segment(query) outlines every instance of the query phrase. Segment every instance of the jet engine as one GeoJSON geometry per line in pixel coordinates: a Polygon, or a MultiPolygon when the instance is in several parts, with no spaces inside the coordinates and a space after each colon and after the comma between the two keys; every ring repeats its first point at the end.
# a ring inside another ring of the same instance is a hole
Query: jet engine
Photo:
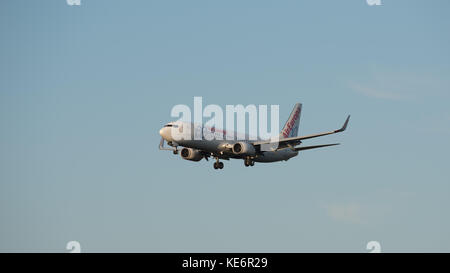
{"type": "Polygon", "coordinates": [[[193,161],[200,161],[203,157],[203,156],[200,151],[195,149],[189,148],[182,148],[180,154],[183,159],[193,161]]]}
{"type": "Polygon", "coordinates": [[[244,155],[251,156],[255,155],[256,152],[255,149],[253,145],[246,142],[237,142],[232,146],[232,150],[234,154],[239,155],[244,155]]]}

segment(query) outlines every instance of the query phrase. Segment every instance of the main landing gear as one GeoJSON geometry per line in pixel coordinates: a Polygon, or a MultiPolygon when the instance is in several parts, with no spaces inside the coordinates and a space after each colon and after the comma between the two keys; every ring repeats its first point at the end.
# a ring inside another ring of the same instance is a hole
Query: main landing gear
{"type": "Polygon", "coordinates": [[[213,165],[214,169],[223,169],[224,165],[223,162],[220,162],[218,157],[217,159],[216,157],[216,163],[215,161],[213,165]]]}
{"type": "Polygon", "coordinates": [[[244,164],[246,167],[250,166],[254,166],[254,161],[249,157],[248,157],[244,159],[244,164]]]}

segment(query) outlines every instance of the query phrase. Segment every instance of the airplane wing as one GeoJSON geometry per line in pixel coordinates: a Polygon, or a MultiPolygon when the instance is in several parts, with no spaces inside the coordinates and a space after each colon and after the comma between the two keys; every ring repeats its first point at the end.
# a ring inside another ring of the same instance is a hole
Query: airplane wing
{"type": "MultiPolygon", "coordinates": [[[[339,129],[333,131],[325,132],[317,134],[308,135],[296,137],[285,138],[279,139],[278,144],[278,148],[280,148],[288,146],[293,146],[297,145],[301,143],[301,140],[313,138],[328,135],[337,133],[345,131],[349,121],[350,117],[350,115],[349,115],[346,120],[343,126],[339,129]]],[[[268,145],[273,144],[278,142],[272,142],[269,140],[265,140],[267,141],[259,141],[251,143],[255,146],[258,146],[266,144],[268,145]]]]}

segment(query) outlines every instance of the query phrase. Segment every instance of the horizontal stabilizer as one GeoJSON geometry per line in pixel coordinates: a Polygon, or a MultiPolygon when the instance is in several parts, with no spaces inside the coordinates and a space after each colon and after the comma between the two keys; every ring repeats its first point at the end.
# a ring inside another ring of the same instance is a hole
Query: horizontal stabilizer
{"type": "Polygon", "coordinates": [[[295,148],[295,151],[299,151],[313,149],[320,148],[324,147],[331,146],[339,145],[339,143],[335,143],[333,144],[329,144],[317,145],[309,146],[299,147],[295,148]]]}

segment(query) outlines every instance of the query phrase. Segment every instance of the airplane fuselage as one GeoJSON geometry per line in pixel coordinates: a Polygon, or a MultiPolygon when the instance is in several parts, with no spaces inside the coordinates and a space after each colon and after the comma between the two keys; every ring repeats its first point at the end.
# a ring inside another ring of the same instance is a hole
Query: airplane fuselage
{"type": "MultiPolygon", "coordinates": [[[[223,134],[224,131],[218,130],[220,133],[215,132],[218,139],[206,139],[202,134],[202,138],[197,140],[194,139],[194,130],[191,130],[183,135],[183,133],[176,133],[180,139],[176,140],[174,139],[172,126],[196,128],[207,128],[202,125],[193,125],[195,124],[177,121],[168,123],[165,127],[161,128],[160,135],[172,146],[179,146],[203,151],[213,156],[216,156],[222,159],[236,158],[237,159],[245,159],[249,155],[236,155],[228,148],[238,142],[250,143],[248,135],[231,132],[226,132],[223,134]],[[235,138],[239,136],[245,139],[239,140],[224,140],[231,135],[235,138]]],[[[250,157],[254,162],[273,162],[287,160],[298,155],[298,152],[288,148],[285,148],[274,151],[265,151],[250,157]]],[[[212,128],[208,128],[209,131],[212,128]]]]}

